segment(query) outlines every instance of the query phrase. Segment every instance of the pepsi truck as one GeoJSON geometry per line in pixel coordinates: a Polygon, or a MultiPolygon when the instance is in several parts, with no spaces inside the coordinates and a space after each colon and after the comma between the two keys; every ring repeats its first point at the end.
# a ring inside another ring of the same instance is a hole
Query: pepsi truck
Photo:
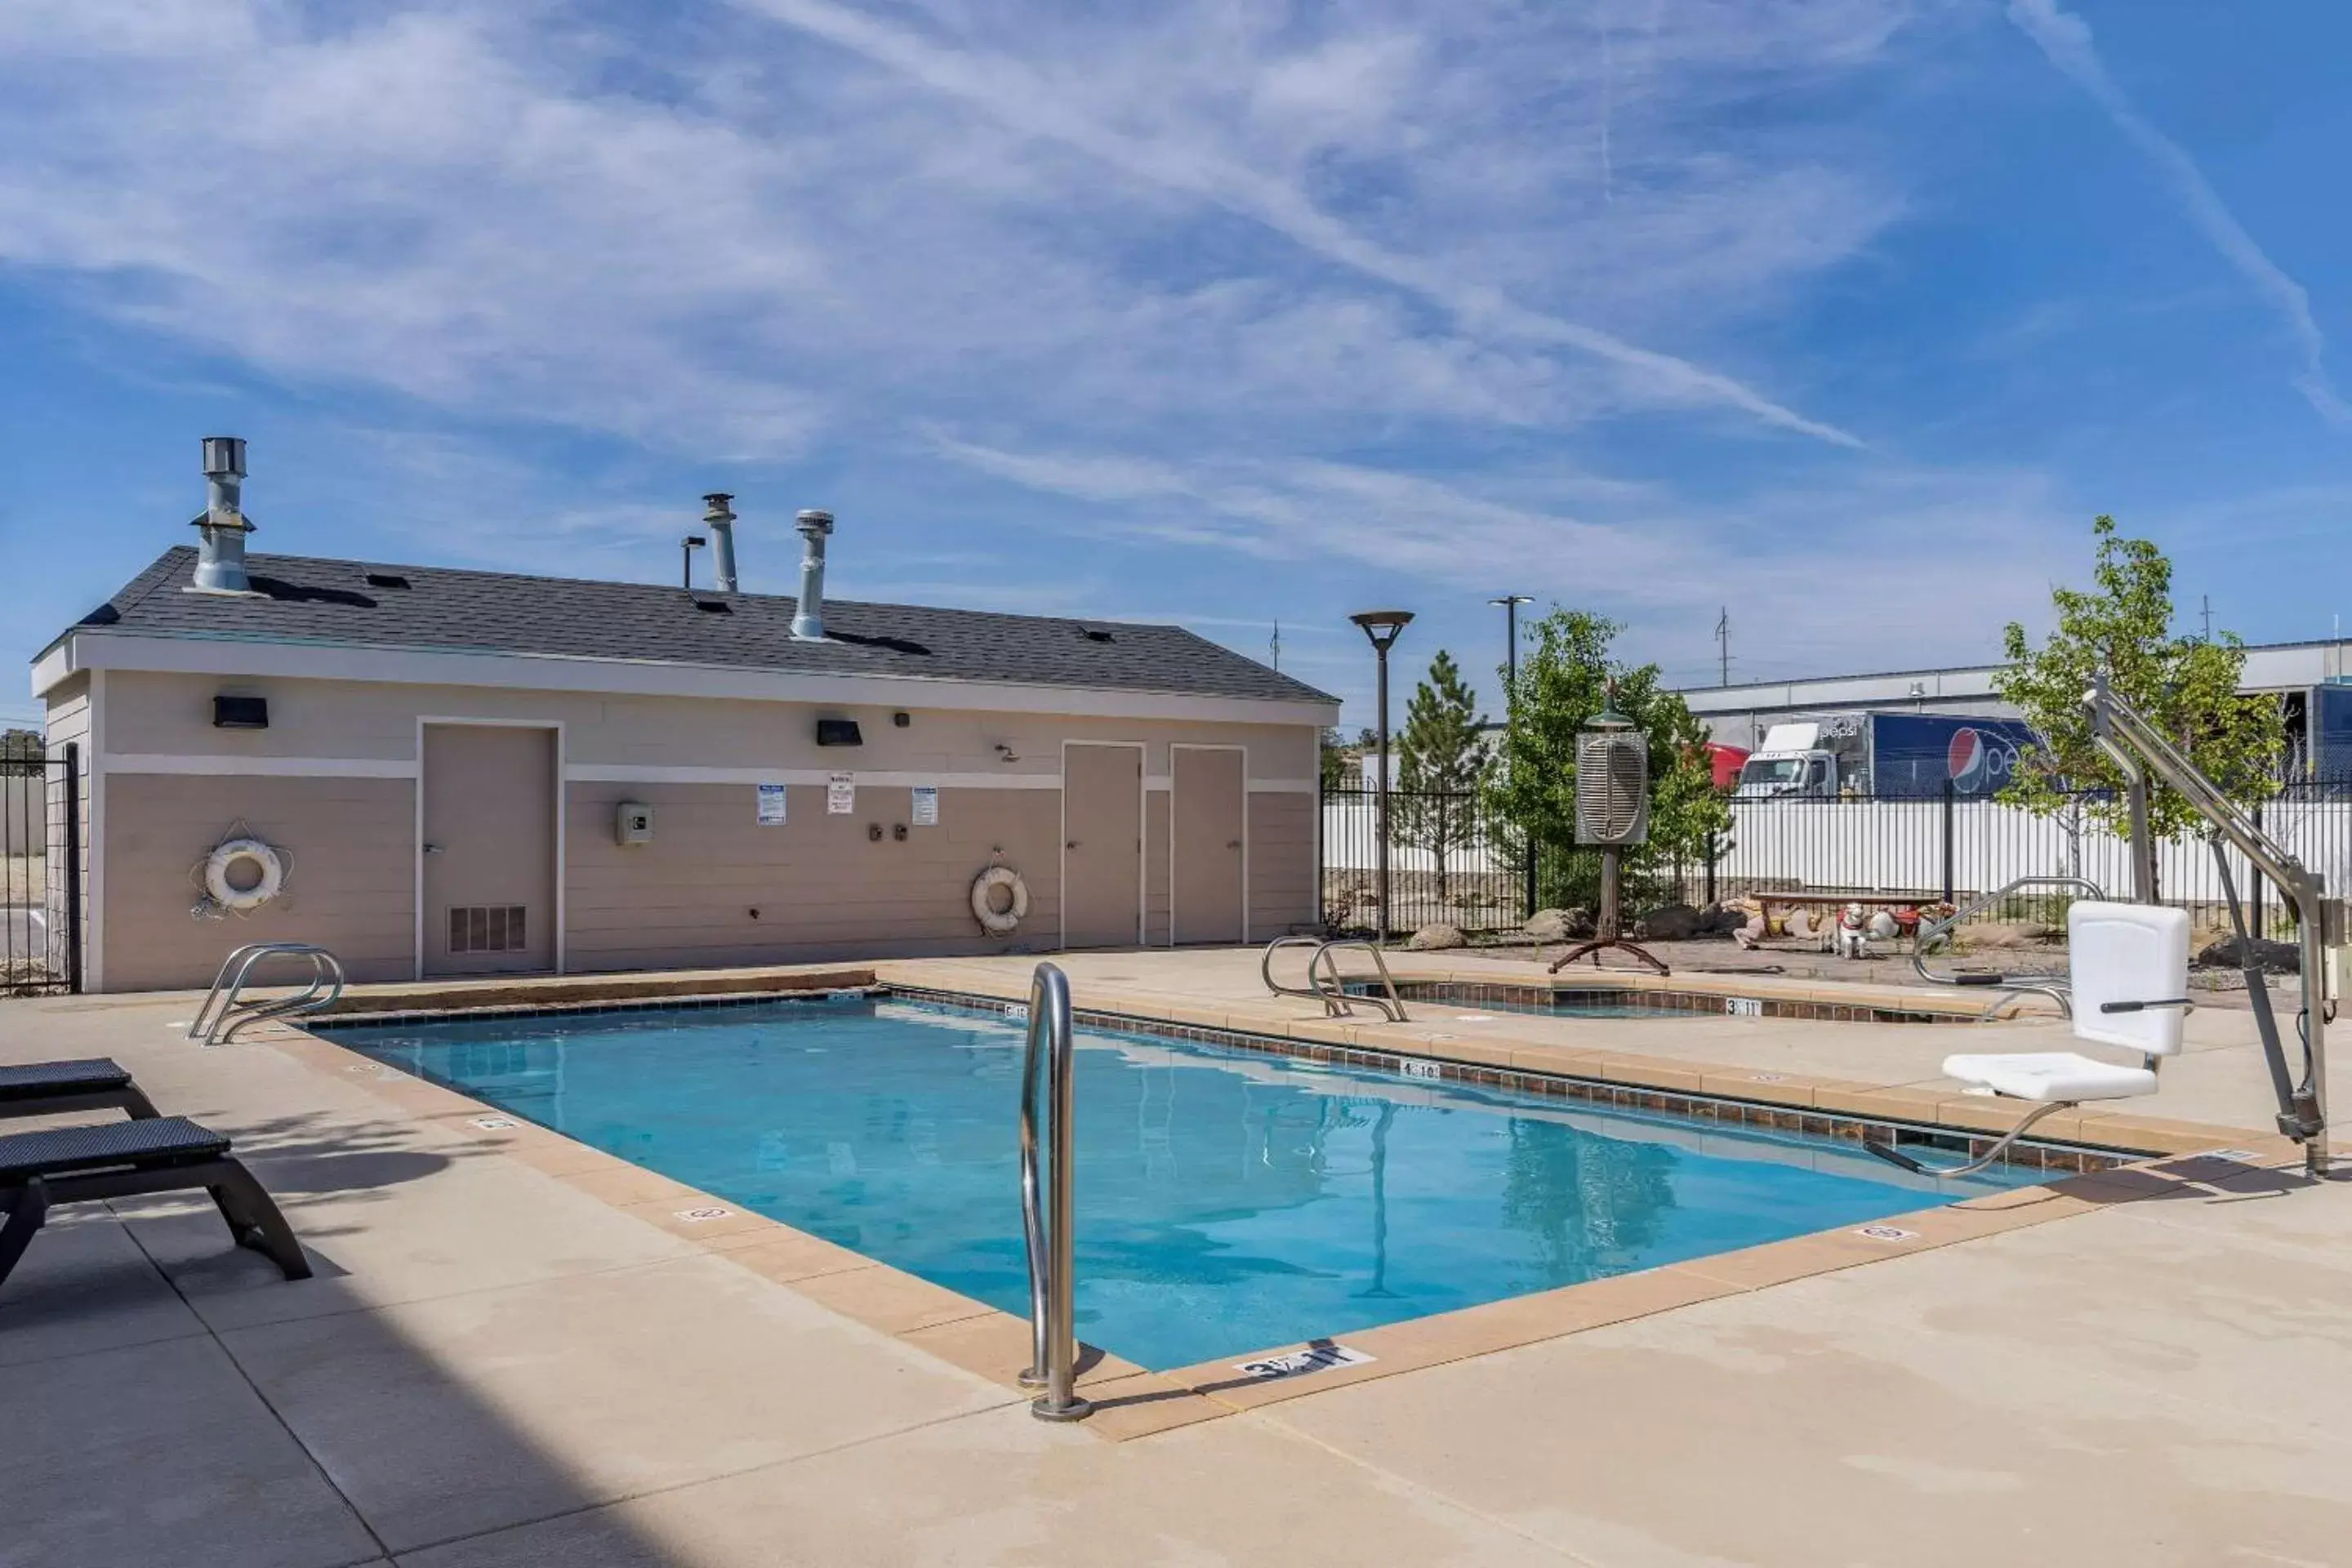
{"type": "Polygon", "coordinates": [[[1911,712],[1854,712],[1773,726],[1741,767],[1734,799],[1832,799],[1857,795],[1895,799],[1940,797],[1948,784],[1962,798],[1988,797],[2000,789],[2019,764],[2021,753],[2039,744],[2032,728],[2018,720],[1911,712]]]}

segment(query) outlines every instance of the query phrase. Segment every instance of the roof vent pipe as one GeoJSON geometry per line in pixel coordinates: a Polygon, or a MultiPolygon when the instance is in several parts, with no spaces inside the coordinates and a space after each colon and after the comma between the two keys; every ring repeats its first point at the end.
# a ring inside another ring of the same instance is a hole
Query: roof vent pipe
{"type": "Polygon", "coordinates": [[[795,526],[804,541],[799,596],[791,629],[795,639],[822,641],[825,637],[822,619],[826,540],[834,529],[835,520],[828,511],[810,510],[798,512],[795,526]]]}
{"type": "Polygon", "coordinates": [[[200,556],[188,591],[226,595],[255,595],[247,569],[244,538],[255,528],[241,511],[241,481],[246,473],[246,441],[236,437],[206,437],[202,441],[204,470],[208,481],[207,510],[192,523],[200,531],[200,556]]]}
{"type": "Polygon", "coordinates": [[[704,522],[713,543],[719,591],[734,595],[739,589],[732,529],[736,517],[730,508],[731,495],[722,492],[705,494],[706,510],[704,522]]]}

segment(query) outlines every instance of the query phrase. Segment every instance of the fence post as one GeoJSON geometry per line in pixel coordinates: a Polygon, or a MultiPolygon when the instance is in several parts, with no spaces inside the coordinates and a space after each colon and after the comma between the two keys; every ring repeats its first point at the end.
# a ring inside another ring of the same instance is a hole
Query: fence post
{"type": "Polygon", "coordinates": [[[1706,840],[1705,889],[1705,907],[1713,908],[1717,904],[1717,835],[1710,828],[1706,840]]]}
{"type": "Polygon", "coordinates": [[[65,748],[65,829],[64,852],[65,889],[64,915],[68,988],[78,994],[83,991],[83,967],[81,878],[81,834],[80,830],[79,744],[68,742],[65,748]]]}
{"type": "MultiPolygon", "coordinates": [[[[2250,863],[2250,883],[2252,906],[2251,920],[2251,937],[2258,942],[2264,939],[2264,909],[2263,879],[2260,868],[2250,863]]],[[[2252,815],[2254,826],[2259,831],[2263,828],[2263,815],[2262,805],[2258,803],[2252,808],[2252,815]]],[[[2251,955],[2242,955],[2248,963],[2253,963],[2251,955]]]]}
{"type": "Polygon", "coordinates": [[[1957,787],[1955,781],[1948,777],[1943,784],[1941,801],[1941,890],[1943,903],[1956,905],[1955,854],[1957,787]]]}

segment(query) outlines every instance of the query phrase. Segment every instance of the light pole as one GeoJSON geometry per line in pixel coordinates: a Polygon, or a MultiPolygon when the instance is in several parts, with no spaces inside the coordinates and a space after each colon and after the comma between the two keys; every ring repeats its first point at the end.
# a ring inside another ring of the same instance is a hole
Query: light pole
{"type": "Polygon", "coordinates": [[[1377,655],[1378,825],[1377,876],[1379,911],[1378,940],[1384,944],[1391,924],[1391,822],[1390,818],[1388,652],[1413,616],[1411,611],[1381,610],[1359,613],[1349,618],[1365,632],[1377,655]]]}
{"type": "MultiPolygon", "coordinates": [[[[1533,602],[1529,595],[1507,595],[1488,600],[1488,604],[1504,607],[1507,615],[1507,773],[1514,784],[1516,779],[1517,660],[1517,616],[1519,605],[1533,602]]],[[[1533,920],[1537,903],[1534,842],[1530,836],[1523,843],[1523,885],[1524,918],[1533,920]]]]}

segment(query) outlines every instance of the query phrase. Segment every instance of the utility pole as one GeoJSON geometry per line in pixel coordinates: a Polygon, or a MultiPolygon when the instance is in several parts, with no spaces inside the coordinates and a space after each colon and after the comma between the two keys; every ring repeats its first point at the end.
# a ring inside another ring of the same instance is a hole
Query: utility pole
{"type": "Polygon", "coordinates": [[[1730,626],[1727,605],[1722,608],[1714,634],[1718,643],[1719,685],[1725,687],[1729,686],[1729,667],[1731,660],[1729,650],[1730,626]]]}
{"type": "Polygon", "coordinates": [[[1281,647],[1279,622],[1277,617],[1274,622],[1272,635],[1269,645],[1272,668],[1278,673],[1281,647]]]}
{"type": "Polygon", "coordinates": [[[2212,637],[2212,615],[2209,595],[2201,595],[2202,640],[2210,644],[2212,637]]]}

